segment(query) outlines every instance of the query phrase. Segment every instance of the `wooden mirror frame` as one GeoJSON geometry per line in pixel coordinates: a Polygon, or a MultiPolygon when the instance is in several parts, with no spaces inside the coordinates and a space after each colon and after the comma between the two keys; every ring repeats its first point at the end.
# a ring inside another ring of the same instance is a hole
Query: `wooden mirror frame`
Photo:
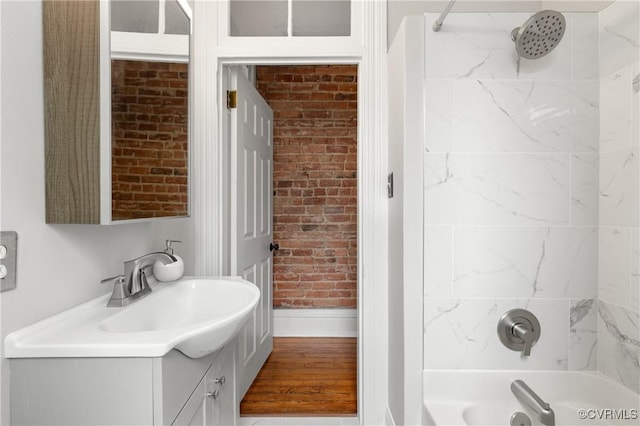
{"type": "MultiPolygon", "coordinates": [[[[106,224],[145,220],[152,218],[139,218],[114,222],[112,216],[111,145],[112,132],[111,125],[111,50],[110,11],[109,0],[75,1],[45,0],[43,4],[43,31],[45,122],[46,204],[46,223],[88,224],[106,224]]],[[[183,0],[176,0],[183,8],[188,6],[183,0]]],[[[187,197],[190,192],[187,172],[187,197]]],[[[190,205],[187,201],[187,217],[190,205]]],[[[172,215],[163,217],[185,217],[172,215]]],[[[190,13],[186,14],[191,22],[190,13]]]]}

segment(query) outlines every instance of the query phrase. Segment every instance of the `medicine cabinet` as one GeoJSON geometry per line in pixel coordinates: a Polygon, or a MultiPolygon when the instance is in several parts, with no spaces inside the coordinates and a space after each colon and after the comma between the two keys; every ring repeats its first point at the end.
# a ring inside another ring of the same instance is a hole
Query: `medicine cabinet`
{"type": "Polygon", "coordinates": [[[189,215],[189,87],[191,10],[186,0],[91,0],[85,1],[45,0],[43,4],[43,36],[45,115],[46,223],[72,223],[105,224],[189,215]]]}

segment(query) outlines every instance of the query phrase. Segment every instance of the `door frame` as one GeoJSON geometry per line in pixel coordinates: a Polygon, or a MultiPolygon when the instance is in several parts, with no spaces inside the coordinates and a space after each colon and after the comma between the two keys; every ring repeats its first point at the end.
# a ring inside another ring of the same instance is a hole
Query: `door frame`
{"type": "MultiPolygon", "coordinates": [[[[263,58],[221,58],[219,63],[220,87],[219,95],[220,101],[219,118],[221,125],[219,131],[219,139],[222,143],[223,161],[223,173],[222,184],[225,195],[224,200],[229,203],[223,209],[223,237],[220,245],[225,248],[231,248],[231,234],[225,230],[231,231],[231,217],[237,214],[234,211],[235,207],[231,201],[231,194],[228,194],[231,183],[231,136],[229,132],[230,126],[230,110],[225,107],[226,94],[230,84],[230,68],[241,65],[277,66],[282,65],[358,65],[358,77],[360,73],[360,61],[356,58],[348,58],[342,57],[309,59],[296,57],[282,58],[271,57],[267,59],[263,58]]],[[[363,380],[363,373],[360,368],[362,364],[360,338],[362,331],[361,326],[361,289],[362,285],[361,274],[362,272],[360,226],[357,227],[357,258],[358,262],[357,273],[357,293],[358,333],[357,409],[359,415],[361,411],[361,404],[363,380]]],[[[357,149],[358,191],[357,196],[358,226],[361,222],[361,205],[360,201],[361,193],[360,187],[362,184],[360,176],[361,122],[360,104],[361,100],[359,77],[358,79],[358,100],[357,115],[358,119],[357,140],[357,149]]],[[[230,250],[221,249],[222,269],[229,272],[231,263],[230,250]]],[[[275,165],[272,169],[272,177],[275,170],[275,165]]]]}
{"type": "Polygon", "coordinates": [[[229,247],[224,244],[228,220],[229,192],[224,183],[225,147],[222,126],[226,106],[222,95],[224,66],[239,64],[328,64],[349,63],[358,65],[358,413],[360,425],[388,425],[391,419],[388,410],[388,351],[393,348],[388,348],[388,210],[387,187],[388,159],[387,102],[387,26],[386,1],[362,1],[361,45],[349,43],[316,43],[315,47],[299,46],[289,40],[270,38],[259,45],[250,42],[236,46],[221,46],[217,33],[218,1],[196,1],[194,17],[194,39],[191,47],[194,53],[193,75],[192,160],[192,198],[194,273],[198,275],[223,275],[228,272],[224,260],[229,247]]]}
{"type": "Polygon", "coordinates": [[[371,308],[370,294],[365,287],[366,277],[372,278],[371,272],[376,260],[369,258],[374,248],[371,241],[363,238],[364,225],[373,215],[370,208],[365,202],[365,197],[373,192],[379,192],[381,186],[372,181],[366,171],[366,156],[370,154],[371,147],[367,148],[364,142],[366,137],[365,127],[370,123],[365,114],[366,106],[370,106],[362,84],[363,58],[359,57],[342,57],[302,58],[298,57],[242,58],[219,58],[219,101],[221,106],[218,118],[221,125],[218,134],[219,139],[222,143],[222,182],[225,204],[222,208],[223,224],[223,236],[220,249],[223,271],[229,271],[230,259],[226,248],[230,247],[230,237],[225,230],[229,230],[230,217],[233,213],[229,195],[230,179],[230,143],[228,111],[225,106],[227,85],[229,80],[229,67],[240,65],[358,65],[358,114],[357,147],[358,193],[357,197],[358,213],[358,228],[357,232],[358,248],[357,288],[358,292],[357,308],[358,314],[358,359],[357,384],[358,414],[361,424],[382,424],[380,423],[364,423],[366,406],[364,402],[368,394],[366,386],[372,386],[373,373],[367,370],[369,357],[373,355],[370,348],[366,343],[372,343],[367,337],[367,333],[375,332],[376,325],[372,322],[373,315],[369,316],[366,312],[376,313],[371,308]]]}

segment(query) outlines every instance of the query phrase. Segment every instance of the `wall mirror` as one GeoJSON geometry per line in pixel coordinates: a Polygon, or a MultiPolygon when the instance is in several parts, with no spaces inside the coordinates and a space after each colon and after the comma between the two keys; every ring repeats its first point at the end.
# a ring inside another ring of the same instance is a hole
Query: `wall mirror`
{"type": "Polygon", "coordinates": [[[188,4],[177,0],[133,1],[112,0],[111,5],[111,175],[111,190],[112,220],[123,220],[154,217],[188,216],[188,153],[189,105],[188,98],[190,11],[188,4]]]}
{"type": "Polygon", "coordinates": [[[45,80],[45,141],[47,176],[47,223],[97,223],[104,224],[172,217],[189,216],[189,105],[190,43],[192,15],[189,3],[185,0],[121,0],[61,1],[43,1],[45,80]]]}

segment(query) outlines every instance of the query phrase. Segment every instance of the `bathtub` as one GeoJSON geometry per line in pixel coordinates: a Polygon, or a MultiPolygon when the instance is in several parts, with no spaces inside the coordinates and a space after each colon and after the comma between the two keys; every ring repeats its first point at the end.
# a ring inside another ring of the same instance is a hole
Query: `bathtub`
{"type": "Polygon", "coordinates": [[[510,385],[513,380],[522,379],[555,411],[556,426],[581,425],[631,425],[638,426],[640,422],[640,396],[599,373],[591,372],[583,372],[479,371],[424,371],[423,376],[424,402],[423,425],[479,425],[488,426],[509,425],[511,416],[515,411],[522,411],[530,417],[534,426],[541,424],[533,411],[519,402],[511,392],[510,385]]]}

